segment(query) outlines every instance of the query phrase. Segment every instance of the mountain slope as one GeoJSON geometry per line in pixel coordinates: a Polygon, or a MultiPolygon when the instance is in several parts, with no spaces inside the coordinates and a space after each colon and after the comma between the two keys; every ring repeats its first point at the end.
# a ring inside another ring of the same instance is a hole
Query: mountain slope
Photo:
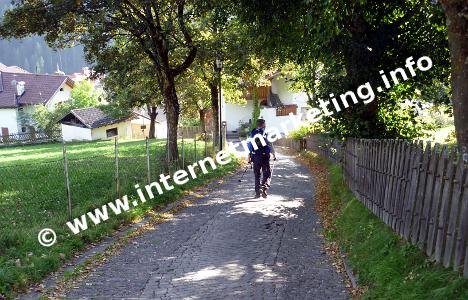
{"type": "MultiPolygon", "coordinates": [[[[23,68],[30,72],[47,73],[52,73],[57,70],[57,66],[67,74],[79,71],[83,67],[87,65],[83,56],[83,48],[79,46],[72,48],[55,50],[47,46],[43,38],[38,36],[34,36],[21,40],[4,40],[0,39],[0,62],[8,66],[15,65],[23,68]]],[[[0,17],[11,5],[11,0],[0,0],[0,17]]]]}

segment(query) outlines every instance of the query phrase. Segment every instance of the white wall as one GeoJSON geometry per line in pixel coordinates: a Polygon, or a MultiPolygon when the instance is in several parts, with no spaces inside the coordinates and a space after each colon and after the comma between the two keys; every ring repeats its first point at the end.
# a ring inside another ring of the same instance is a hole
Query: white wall
{"type": "Polygon", "coordinates": [[[64,140],[67,141],[74,141],[72,140],[81,141],[88,141],[92,140],[91,129],[78,127],[77,126],[73,126],[62,124],[61,123],[62,135],[64,140]]]}
{"type": "Polygon", "coordinates": [[[0,137],[2,133],[1,130],[2,127],[8,128],[9,132],[9,134],[14,134],[18,133],[17,116],[16,109],[12,108],[13,109],[7,108],[1,108],[0,111],[0,137]]]}
{"type": "MultiPolygon", "coordinates": [[[[162,107],[158,107],[157,109],[157,113],[155,129],[155,137],[158,139],[166,139],[167,135],[167,125],[166,116],[164,112],[164,108],[162,107]]],[[[141,125],[146,125],[149,130],[150,122],[150,120],[141,116],[137,118],[132,120],[131,123],[141,125]]],[[[147,110],[143,108],[139,109],[140,114],[147,116],[148,114],[147,110]]]]}
{"type": "Polygon", "coordinates": [[[307,106],[307,96],[305,92],[295,92],[290,90],[291,86],[291,83],[286,81],[287,80],[283,78],[277,77],[272,80],[272,92],[278,95],[283,104],[295,104],[299,106],[297,107],[302,107],[307,106]]]}
{"type": "Polygon", "coordinates": [[[110,129],[115,128],[117,127],[118,131],[118,137],[122,139],[131,139],[132,137],[132,133],[131,122],[129,121],[125,121],[127,122],[123,122],[92,129],[91,131],[92,139],[94,140],[109,139],[107,136],[106,130],[110,129]]]}
{"type": "Polygon", "coordinates": [[[262,108],[260,112],[260,117],[264,119],[265,119],[267,128],[270,127],[275,127],[282,133],[286,134],[285,130],[281,127],[280,123],[284,123],[287,131],[290,131],[294,129],[294,124],[289,116],[276,116],[276,108],[262,108]]]}
{"type": "Polygon", "coordinates": [[[227,122],[227,131],[234,131],[238,130],[240,122],[245,123],[249,121],[252,117],[253,109],[253,100],[246,100],[247,104],[244,105],[228,103],[225,103],[225,107],[224,112],[225,112],[225,116],[223,120],[227,122]]]}
{"type": "Polygon", "coordinates": [[[166,139],[167,135],[167,122],[165,121],[157,123],[156,122],[155,129],[155,137],[158,139],[166,139]]]}
{"type": "Polygon", "coordinates": [[[285,81],[287,80],[281,77],[277,77],[273,79],[272,80],[272,92],[278,95],[283,104],[295,104],[293,100],[294,100],[294,93],[289,90],[289,88],[290,84],[285,81]]]}
{"type": "Polygon", "coordinates": [[[72,88],[67,84],[63,83],[61,87],[64,91],[57,90],[57,91],[53,97],[46,103],[46,106],[49,111],[51,111],[55,110],[57,104],[61,102],[65,102],[69,100],[70,101],[72,88]]]}
{"type": "MultiPolygon", "coordinates": [[[[281,77],[272,78],[272,92],[279,96],[283,104],[287,105],[290,104],[295,104],[298,106],[297,113],[301,112],[303,107],[308,107],[307,100],[307,95],[303,92],[294,92],[290,90],[291,84],[281,77]]],[[[225,103],[225,108],[223,111],[223,120],[227,121],[227,131],[233,131],[237,130],[239,126],[239,122],[247,122],[252,118],[253,106],[252,100],[248,100],[246,105],[242,105],[229,103],[225,103]]],[[[261,108],[261,112],[260,116],[264,118],[267,122],[267,126],[278,126],[279,130],[279,124],[290,119],[289,116],[276,116],[276,108],[261,108]]],[[[291,130],[294,126],[290,123],[287,129],[291,130]]]]}

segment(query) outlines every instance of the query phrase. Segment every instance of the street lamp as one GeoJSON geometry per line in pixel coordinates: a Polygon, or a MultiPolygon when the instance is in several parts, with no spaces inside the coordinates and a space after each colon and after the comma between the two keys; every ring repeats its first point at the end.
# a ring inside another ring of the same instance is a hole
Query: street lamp
{"type": "Polygon", "coordinates": [[[218,54],[216,58],[216,69],[218,73],[219,85],[219,93],[218,91],[219,96],[218,115],[218,122],[217,127],[218,125],[219,139],[219,149],[223,151],[222,130],[222,96],[221,77],[221,73],[223,66],[223,62],[219,54],[218,54]]]}

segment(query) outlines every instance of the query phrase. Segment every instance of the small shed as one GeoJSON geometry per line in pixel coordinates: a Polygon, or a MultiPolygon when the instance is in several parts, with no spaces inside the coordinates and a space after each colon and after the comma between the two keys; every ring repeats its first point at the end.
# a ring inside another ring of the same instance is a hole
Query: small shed
{"type": "Polygon", "coordinates": [[[63,140],[68,141],[80,141],[103,140],[112,138],[117,136],[124,139],[133,139],[131,121],[137,116],[133,115],[121,118],[114,118],[105,114],[100,108],[90,107],[91,108],[75,109],[72,110],[58,122],[61,124],[63,140]]]}

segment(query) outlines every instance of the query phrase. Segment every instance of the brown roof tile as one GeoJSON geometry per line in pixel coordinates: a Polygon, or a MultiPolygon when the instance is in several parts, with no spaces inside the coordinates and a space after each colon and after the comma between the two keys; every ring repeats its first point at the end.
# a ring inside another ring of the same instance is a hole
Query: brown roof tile
{"type": "Polygon", "coordinates": [[[73,116],[77,119],[86,127],[91,129],[113,124],[121,122],[130,119],[134,117],[134,114],[127,117],[121,118],[113,118],[110,116],[106,115],[103,111],[98,108],[92,107],[87,108],[77,109],[70,110],[72,111],[62,118],[59,122],[60,123],[69,118],[73,116]]]}
{"type": "Polygon", "coordinates": [[[30,104],[43,104],[50,100],[63,83],[66,82],[71,86],[73,86],[73,81],[66,76],[41,74],[21,73],[0,72],[0,108],[14,107],[18,106],[15,102],[16,88],[12,85],[12,81],[16,79],[16,82],[25,81],[25,91],[19,99],[19,105],[30,104]]]}

